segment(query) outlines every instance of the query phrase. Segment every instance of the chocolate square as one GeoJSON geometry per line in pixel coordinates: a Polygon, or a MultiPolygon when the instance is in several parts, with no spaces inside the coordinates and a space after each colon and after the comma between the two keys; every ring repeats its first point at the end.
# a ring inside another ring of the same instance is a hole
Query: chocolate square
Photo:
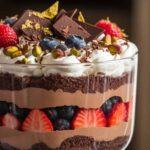
{"type": "Polygon", "coordinates": [[[84,28],[71,18],[66,15],[64,15],[60,17],[53,25],[53,27],[56,33],[60,36],[65,39],[71,35],[77,35],[83,37],[85,39],[86,39],[90,38],[91,34],[87,31],[84,28]]]}

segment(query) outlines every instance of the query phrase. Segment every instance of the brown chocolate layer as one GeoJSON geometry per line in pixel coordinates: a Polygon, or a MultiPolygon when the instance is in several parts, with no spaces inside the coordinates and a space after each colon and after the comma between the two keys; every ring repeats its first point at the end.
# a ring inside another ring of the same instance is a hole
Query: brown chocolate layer
{"type": "Polygon", "coordinates": [[[45,90],[51,90],[55,91],[59,89],[63,90],[64,92],[68,92],[73,93],[77,91],[81,91],[83,93],[94,93],[98,92],[102,93],[105,92],[110,89],[116,89],[122,85],[126,84],[127,83],[132,82],[131,73],[124,73],[122,76],[118,77],[104,76],[96,75],[98,76],[93,75],[78,77],[72,77],[62,76],[59,74],[50,74],[49,76],[45,77],[46,76],[38,77],[29,76],[19,77],[12,74],[6,73],[0,73],[0,89],[3,90],[19,90],[31,87],[47,89],[45,90]]]}
{"type": "MultiPolygon", "coordinates": [[[[42,143],[35,144],[28,150],[91,150],[89,149],[96,150],[119,150],[123,148],[126,144],[129,138],[128,136],[124,136],[118,137],[116,139],[108,141],[98,141],[94,140],[94,138],[86,136],[75,136],[70,138],[69,138],[63,141],[60,147],[59,147],[55,149],[48,147],[46,144],[42,143]]],[[[0,143],[0,150],[22,150],[13,147],[9,145],[4,143],[0,143]]]]}

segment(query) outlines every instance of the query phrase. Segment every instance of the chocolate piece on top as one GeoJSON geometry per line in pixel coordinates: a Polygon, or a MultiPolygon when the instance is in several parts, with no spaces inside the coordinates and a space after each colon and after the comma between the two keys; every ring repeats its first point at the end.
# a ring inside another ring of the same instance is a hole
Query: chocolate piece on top
{"type": "Polygon", "coordinates": [[[24,34],[27,37],[31,38],[33,40],[43,38],[46,34],[50,34],[51,33],[48,29],[51,25],[51,21],[48,19],[44,18],[41,14],[41,13],[30,10],[26,10],[23,14],[13,26],[13,28],[16,32],[20,33],[20,32],[24,34]]]}
{"type": "Polygon", "coordinates": [[[56,33],[61,37],[65,39],[69,37],[69,36],[74,34],[75,35],[80,36],[86,40],[86,39],[90,38],[91,34],[84,29],[83,27],[66,15],[64,15],[58,19],[53,25],[53,27],[56,33]]]}
{"type": "Polygon", "coordinates": [[[91,41],[98,38],[104,31],[102,29],[98,28],[93,25],[87,23],[81,22],[78,21],[78,20],[74,20],[79,24],[89,33],[90,33],[91,36],[87,39],[85,40],[87,41],[91,41]]]}

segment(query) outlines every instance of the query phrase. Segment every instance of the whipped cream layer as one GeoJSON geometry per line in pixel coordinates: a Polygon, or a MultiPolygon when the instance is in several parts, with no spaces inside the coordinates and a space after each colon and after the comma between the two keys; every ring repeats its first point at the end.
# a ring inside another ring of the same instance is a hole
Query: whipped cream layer
{"type": "MultiPolygon", "coordinates": [[[[138,50],[134,43],[121,39],[120,39],[116,41],[117,45],[121,46],[122,49],[121,54],[112,55],[108,50],[104,48],[100,49],[93,50],[87,59],[89,63],[82,63],[78,60],[81,59],[73,55],[63,57],[55,59],[52,55],[53,54],[49,53],[45,55],[41,58],[39,57],[35,62],[35,57],[31,55],[28,59],[29,60],[27,64],[26,65],[16,64],[14,63],[17,61],[21,60],[26,56],[20,56],[12,59],[4,54],[3,49],[0,49],[0,63],[2,63],[0,66],[0,72],[5,73],[10,73],[14,74],[18,76],[43,76],[41,75],[47,76],[52,73],[55,74],[60,74],[66,76],[72,76],[74,77],[85,76],[93,74],[97,74],[101,73],[108,76],[114,76],[114,77],[122,75],[125,72],[130,72],[133,68],[135,64],[134,56],[138,50]]],[[[82,55],[85,55],[84,51],[82,55]]]]}
{"type": "Polygon", "coordinates": [[[36,144],[37,143],[42,142],[46,144],[50,147],[52,148],[56,148],[60,146],[67,138],[70,138],[78,135],[83,136],[93,137],[95,140],[100,141],[107,141],[116,139],[117,137],[126,136],[131,136],[132,130],[132,123],[134,123],[130,120],[127,124],[127,122],[123,122],[116,126],[109,127],[93,128],[88,128],[72,130],[64,131],[58,131],[47,133],[39,133],[23,132],[9,129],[4,127],[0,127],[0,138],[2,143],[6,143],[14,147],[19,148],[23,150],[26,150],[32,147],[32,145],[36,144]],[[26,139],[26,141],[23,140],[26,139]]]}

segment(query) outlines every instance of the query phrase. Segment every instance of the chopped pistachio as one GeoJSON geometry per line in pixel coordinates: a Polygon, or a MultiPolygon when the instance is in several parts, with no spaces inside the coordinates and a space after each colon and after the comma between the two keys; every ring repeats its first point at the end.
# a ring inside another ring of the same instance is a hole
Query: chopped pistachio
{"type": "Polygon", "coordinates": [[[12,56],[12,54],[18,51],[19,51],[18,47],[14,46],[9,46],[11,47],[7,47],[5,53],[7,54],[5,55],[12,56]]]}
{"type": "Polygon", "coordinates": [[[36,23],[34,26],[36,30],[39,30],[41,27],[39,23],[36,23]]]}
{"type": "Polygon", "coordinates": [[[65,56],[65,53],[60,49],[56,49],[52,51],[52,55],[55,59],[58,58],[65,56]]]}
{"type": "Polygon", "coordinates": [[[14,52],[11,56],[13,58],[18,57],[22,55],[22,51],[18,51],[14,52]]]}
{"type": "Polygon", "coordinates": [[[80,51],[75,48],[72,48],[70,52],[71,54],[76,56],[80,56],[80,51]]]}
{"type": "Polygon", "coordinates": [[[48,35],[53,35],[52,31],[48,28],[43,28],[44,33],[48,35]]]}
{"type": "Polygon", "coordinates": [[[33,50],[32,49],[32,53],[35,57],[39,57],[42,53],[42,48],[39,46],[35,46],[33,50]]]}
{"type": "Polygon", "coordinates": [[[122,50],[121,46],[117,45],[109,45],[108,48],[111,54],[114,55],[119,54],[123,51],[122,50]]]}
{"type": "Polygon", "coordinates": [[[25,64],[29,61],[28,58],[23,58],[22,62],[25,64]]]}

